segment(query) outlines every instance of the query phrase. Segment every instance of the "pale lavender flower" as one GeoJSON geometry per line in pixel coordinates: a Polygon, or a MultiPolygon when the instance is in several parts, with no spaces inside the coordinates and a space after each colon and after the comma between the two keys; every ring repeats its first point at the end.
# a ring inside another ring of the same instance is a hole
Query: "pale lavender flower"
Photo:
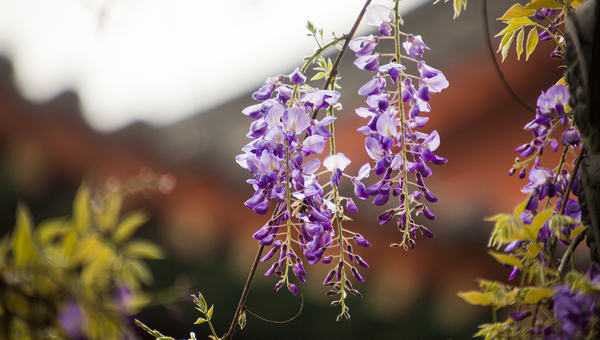
{"type": "Polygon", "coordinates": [[[420,86],[428,86],[429,92],[438,93],[445,89],[450,85],[446,78],[441,71],[427,65],[426,65],[424,61],[420,61],[417,66],[420,74],[420,86]]]}
{"type": "Polygon", "coordinates": [[[355,52],[356,57],[360,57],[370,55],[379,42],[379,38],[376,36],[370,35],[367,37],[358,37],[354,39],[350,42],[348,46],[351,50],[355,52]]]}
{"type": "Polygon", "coordinates": [[[294,85],[298,85],[306,82],[307,77],[303,75],[298,67],[289,75],[290,80],[294,85]]]}
{"type": "Polygon", "coordinates": [[[537,105],[539,109],[542,113],[547,114],[554,112],[558,115],[565,114],[564,107],[568,103],[570,96],[568,88],[562,84],[558,84],[551,87],[544,93],[544,92],[539,96],[537,101],[537,105]]]}
{"type": "Polygon", "coordinates": [[[422,57],[425,49],[430,51],[430,49],[423,41],[420,35],[413,36],[412,34],[409,34],[406,41],[402,45],[409,57],[414,59],[416,54],[417,56],[422,57]]]}
{"type": "Polygon", "coordinates": [[[331,90],[322,90],[316,89],[302,96],[301,101],[312,104],[319,109],[327,109],[328,107],[336,104],[340,96],[339,92],[331,90]]]}
{"type": "Polygon", "coordinates": [[[376,54],[362,56],[356,59],[354,63],[357,67],[358,68],[362,70],[367,70],[371,72],[376,72],[379,66],[379,61],[381,58],[381,54],[377,53],[374,53],[376,54]]]}

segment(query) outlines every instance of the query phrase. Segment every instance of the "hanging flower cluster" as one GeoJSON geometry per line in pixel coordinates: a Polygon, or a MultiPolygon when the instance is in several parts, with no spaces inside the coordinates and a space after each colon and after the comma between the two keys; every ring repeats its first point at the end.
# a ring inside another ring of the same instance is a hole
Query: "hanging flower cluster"
{"type": "Polygon", "coordinates": [[[373,204],[377,206],[386,205],[393,196],[397,201],[395,207],[387,210],[377,217],[382,225],[397,217],[397,226],[403,234],[402,242],[391,246],[414,249],[417,230],[428,239],[435,236],[425,227],[415,222],[414,216],[421,214],[433,221],[436,217],[421,198],[430,203],[438,202],[438,198],[426,187],[424,179],[433,173],[427,163],[439,165],[448,162],[445,158],[439,156],[434,153],[441,143],[437,130],[427,133],[418,130],[425,126],[429,119],[421,114],[431,111],[429,103],[431,93],[437,93],[448,87],[449,83],[442,72],[414,58],[423,56],[424,51],[429,49],[420,36],[400,32],[398,26],[401,20],[396,10],[375,4],[368,7],[365,14],[369,25],[379,28],[380,36],[357,37],[350,43],[349,48],[355,52],[357,58],[354,64],[360,69],[374,72],[374,77],[359,89],[358,94],[367,97],[366,103],[368,107],[357,108],[356,115],[369,120],[368,125],[358,128],[360,132],[367,136],[365,142],[366,151],[375,164],[373,170],[368,162],[353,180],[356,196],[364,200],[374,196],[373,204]],[[380,39],[394,39],[396,46],[396,54],[382,54],[374,51],[380,39]],[[406,68],[402,63],[403,59],[416,63],[419,76],[413,76],[405,73],[406,68]],[[371,169],[382,178],[367,188],[362,180],[370,175],[371,169]],[[401,44],[407,55],[402,55],[400,51],[400,34],[407,39],[401,44]],[[395,85],[388,93],[387,84],[388,79],[395,85]],[[381,59],[389,59],[386,64],[380,65],[381,59]],[[418,80],[418,90],[413,83],[413,79],[418,80]]]}
{"type": "Polygon", "coordinates": [[[358,296],[362,296],[358,290],[354,289],[347,276],[348,269],[357,280],[365,281],[352,263],[357,263],[365,268],[369,266],[360,256],[354,253],[350,241],[368,248],[371,244],[362,236],[342,228],[342,221],[347,219],[343,211],[357,212],[358,208],[352,199],[340,196],[337,187],[346,168],[351,162],[343,153],[335,153],[334,146],[322,163],[316,156],[323,153],[326,143],[333,145],[333,123],[337,118],[331,114],[340,96],[338,91],[314,89],[304,85],[306,78],[298,68],[292,74],[267,79],[263,86],[253,94],[253,98],[262,102],[243,109],[244,114],[254,120],[247,135],[252,141],[243,148],[244,153],[235,158],[239,165],[252,173],[253,177],[247,181],[254,186],[255,194],[244,203],[257,214],[266,214],[274,202],[275,208],[272,216],[267,223],[254,233],[253,237],[263,245],[272,247],[260,261],[268,261],[278,253],[278,257],[266,272],[267,277],[273,274],[280,278],[275,287],[278,291],[284,284],[296,296],[298,287],[290,281],[290,270],[302,284],[306,282],[306,273],[303,261],[295,248],[297,244],[305,260],[310,264],[322,263],[327,264],[335,262],[334,267],[326,278],[324,284],[333,288],[327,295],[341,295],[340,300],[334,301],[334,305],[342,304],[342,315],[349,317],[344,301],[347,291],[358,296]],[[329,114],[321,120],[311,119],[314,111],[325,109],[329,114]],[[284,83],[287,78],[292,84],[284,83]],[[322,166],[326,169],[319,173],[322,166]]]}

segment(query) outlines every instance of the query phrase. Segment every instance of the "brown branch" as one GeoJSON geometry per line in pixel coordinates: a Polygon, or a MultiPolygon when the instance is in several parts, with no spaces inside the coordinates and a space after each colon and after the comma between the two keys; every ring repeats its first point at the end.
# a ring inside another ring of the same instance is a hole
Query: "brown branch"
{"type": "Polygon", "coordinates": [[[584,144],[581,148],[579,155],[573,169],[571,173],[571,177],[569,181],[568,185],[565,191],[565,197],[564,197],[562,202],[560,211],[560,215],[564,215],[564,211],[565,211],[568,198],[574,181],[576,177],[577,171],[578,171],[582,161],[587,149],[585,145],[584,144]]]}
{"type": "Polygon", "coordinates": [[[585,238],[587,229],[579,233],[571,242],[571,243],[562,258],[558,270],[560,276],[562,277],[563,274],[566,267],[566,265],[569,261],[572,253],[583,240],[585,238]]]}
{"type": "Polygon", "coordinates": [[[265,246],[261,243],[254,261],[246,283],[241,297],[228,332],[223,336],[222,340],[228,340],[232,339],[237,323],[237,321],[245,304],[246,299],[256,271],[261,256],[265,246]]]}

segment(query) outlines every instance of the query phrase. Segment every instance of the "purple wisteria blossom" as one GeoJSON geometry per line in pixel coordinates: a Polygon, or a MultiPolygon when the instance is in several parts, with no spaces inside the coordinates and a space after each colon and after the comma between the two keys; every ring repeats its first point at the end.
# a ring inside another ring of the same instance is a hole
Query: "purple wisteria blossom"
{"type": "MultiPolygon", "coordinates": [[[[431,93],[438,93],[448,87],[449,83],[441,71],[428,65],[423,61],[417,63],[418,77],[405,74],[406,67],[398,61],[403,59],[397,57],[375,69],[375,61],[380,62],[383,55],[363,47],[373,42],[375,37],[355,38],[355,52],[364,50],[358,57],[354,64],[360,69],[375,72],[373,78],[359,89],[358,94],[366,97],[366,106],[355,110],[357,115],[368,120],[367,124],[357,130],[365,135],[365,150],[374,163],[373,167],[369,164],[364,165],[357,176],[352,179],[355,195],[360,199],[373,199],[373,204],[377,206],[391,205],[395,207],[386,210],[377,217],[382,225],[395,218],[398,226],[403,234],[402,242],[399,246],[414,248],[416,233],[420,232],[425,237],[435,236],[429,230],[415,222],[414,216],[422,214],[428,219],[432,220],[436,218],[425,202],[419,202],[423,198],[429,203],[437,202],[438,198],[426,187],[424,179],[432,174],[429,164],[442,165],[448,161],[435,153],[440,144],[440,138],[437,131],[426,133],[416,130],[423,128],[430,118],[422,115],[432,110],[429,104],[431,93]],[[379,179],[368,187],[363,180],[369,176],[372,169],[379,179]],[[388,92],[386,88],[386,80],[389,77],[395,86],[388,92]],[[413,85],[412,78],[418,78],[418,89],[413,85]],[[405,177],[411,175],[414,180],[405,177]]],[[[376,27],[391,26],[392,9],[379,5],[369,5],[366,14],[368,24],[376,27]]],[[[429,49],[422,40],[421,36],[401,33],[408,38],[402,45],[410,58],[423,55],[424,50],[429,49]]]]}
{"type": "Polygon", "coordinates": [[[424,50],[431,50],[423,41],[420,35],[413,36],[412,34],[408,34],[407,39],[402,45],[409,57],[414,59],[416,55],[423,57],[424,50]]]}
{"type": "Polygon", "coordinates": [[[385,6],[376,4],[372,4],[367,7],[365,14],[365,17],[368,25],[379,28],[379,33],[383,36],[390,36],[392,30],[391,26],[392,16],[392,10],[385,6]]]}
{"type": "MultiPolygon", "coordinates": [[[[329,249],[342,252],[333,272],[324,282],[334,287],[329,295],[340,295],[342,301],[347,292],[360,296],[360,292],[351,286],[349,272],[360,281],[365,280],[356,269],[351,269],[350,262],[368,268],[368,263],[352,251],[351,240],[364,247],[370,247],[370,243],[362,236],[340,229],[339,223],[346,218],[343,214],[344,209],[352,213],[358,212],[358,208],[352,198],[340,196],[337,188],[351,160],[342,153],[329,154],[322,162],[313,156],[323,154],[326,145],[333,136],[331,128],[336,118],[330,115],[320,120],[310,118],[316,109],[326,109],[337,104],[340,97],[339,91],[312,89],[307,92],[299,86],[307,80],[298,67],[287,77],[268,78],[265,83],[252,97],[261,102],[245,108],[242,113],[253,120],[247,135],[252,141],[242,148],[243,153],[236,157],[237,163],[253,175],[246,181],[254,187],[254,195],[244,202],[245,206],[262,215],[271,212],[272,217],[253,234],[253,238],[271,249],[261,258],[262,262],[273,261],[264,274],[268,276],[274,275],[280,279],[275,286],[276,290],[286,287],[295,296],[298,292],[298,286],[290,281],[291,273],[302,283],[306,283],[306,273],[302,257],[311,265],[318,263],[331,264],[335,256],[326,255],[329,249]],[[319,171],[322,165],[331,174],[329,183],[320,184],[319,171]],[[282,232],[290,237],[280,238],[282,232]],[[346,238],[339,234],[350,233],[346,238]],[[290,84],[285,84],[284,79],[289,79],[290,84]]],[[[377,71],[380,54],[370,55],[378,38],[371,37],[365,40],[356,42],[357,55],[365,53],[364,69],[377,71]]],[[[379,101],[374,100],[373,105],[379,108],[389,101],[383,96],[379,101]]],[[[373,84],[380,89],[385,86],[385,79],[382,84],[373,84]]]]}
{"type": "Polygon", "coordinates": [[[361,57],[370,55],[373,51],[379,42],[379,38],[376,36],[370,35],[367,37],[359,37],[354,39],[350,42],[348,46],[350,50],[354,51],[357,57],[361,57]]]}

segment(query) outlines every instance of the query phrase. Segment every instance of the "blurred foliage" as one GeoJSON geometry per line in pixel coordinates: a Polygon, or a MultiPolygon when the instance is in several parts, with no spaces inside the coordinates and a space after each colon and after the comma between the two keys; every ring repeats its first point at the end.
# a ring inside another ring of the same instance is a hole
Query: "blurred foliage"
{"type": "Polygon", "coordinates": [[[143,291],[143,286],[152,283],[153,277],[145,259],[162,259],[165,253],[159,246],[147,240],[132,238],[136,230],[147,222],[148,216],[142,211],[137,211],[121,216],[122,201],[126,195],[149,190],[169,190],[173,183],[168,176],[147,174],[131,179],[110,183],[104,190],[94,190],[86,181],[81,185],[75,197],[71,216],[47,219],[35,226],[28,208],[23,202],[18,204],[15,229],[0,240],[0,339],[122,339],[135,337],[127,317],[135,313],[151,301],[151,297],[143,291]]]}

